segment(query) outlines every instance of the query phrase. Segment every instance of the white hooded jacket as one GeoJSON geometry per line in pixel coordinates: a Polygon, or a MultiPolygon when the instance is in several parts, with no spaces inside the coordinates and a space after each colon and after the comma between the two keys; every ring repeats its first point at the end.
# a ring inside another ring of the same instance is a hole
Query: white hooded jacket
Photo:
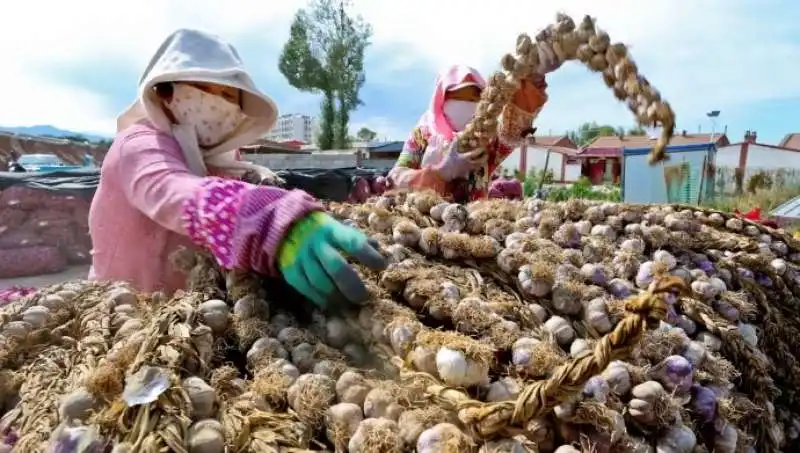
{"type": "Polygon", "coordinates": [[[255,171],[263,178],[277,180],[276,176],[269,169],[236,159],[236,152],[238,148],[252,143],[266,134],[274,126],[279,111],[273,100],[256,88],[252,79],[245,69],[235,48],[214,35],[192,29],[180,29],[169,36],[152,57],[140,79],[138,98],[130,107],[117,118],[117,133],[143,120],[149,120],[158,129],[172,134],[180,145],[190,170],[199,176],[207,176],[208,165],[238,177],[249,171],[255,171]],[[246,118],[232,137],[210,149],[202,149],[198,144],[196,132],[190,127],[172,123],[163,110],[163,102],[157,95],[154,88],[158,83],[179,81],[209,83],[233,87],[242,90],[242,109],[246,118]]]}

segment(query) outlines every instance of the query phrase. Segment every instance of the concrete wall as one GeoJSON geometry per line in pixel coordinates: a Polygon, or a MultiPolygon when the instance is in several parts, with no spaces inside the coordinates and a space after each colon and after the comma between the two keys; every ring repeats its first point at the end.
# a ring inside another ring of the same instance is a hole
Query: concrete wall
{"type": "Polygon", "coordinates": [[[736,168],[739,164],[740,155],[742,144],[736,144],[732,145],[717,148],[715,163],[718,167],[729,167],[736,168]]]}
{"type": "MultiPolygon", "coordinates": [[[[763,172],[771,176],[775,183],[785,185],[795,185],[800,183],[800,152],[784,149],[775,148],[752,143],[749,144],[746,158],[743,184],[746,184],[748,179],[759,172],[763,172]]],[[[718,148],[716,159],[717,172],[715,184],[717,192],[728,193],[735,191],[735,172],[739,165],[742,145],[737,144],[718,148]]]]}
{"type": "Polygon", "coordinates": [[[580,179],[581,175],[581,171],[582,169],[580,164],[566,164],[565,167],[564,182],[576,182],[580,179]]]}
{"type": "MultiPolygon", "coordinates": [[[[357,158],[355,153],[341,152],[321,152],[323,153],[303,154],[255,154],[245,155],[245,159],[252,162],[269,168],[275,170],[298,169],[325,169],[350,168],[358,166],[357,158]]],[[[362,159],[360,165],[364,168],[387,169],[392,168],[396,161],[395,159],[362,159]]]]}
{"type": "MultiPolygon", "coordinates": [[[[750,144],[748,148],[747,158],[745,164],[746,169],[760,170],[764,171],[784,169],[793,169],[800,168],[800,152],[795,151],[764,146],[757,144],[750,144]]],[[[718,166],[723,166],[738,167],[741,150],[741,144],[737,144],[724,147],[720,147],[717,152],[716,162],[718,166]]]]}
{"type": "Polygon", "coordinates": [[[766,170],[793,169],[800,168],[800,152],[773,148],[754,144],[750,144],[747,157],[746,166],[746,170],[766,170]]]}
{"type": "Polygon", "coordinates": [[[265,166],[273,170],[302,169],[329,169],[357,167],[357,159],[354,153],[345,154],[343,153],[321,153],[317,154],[256,154],[246,155],[244,158],[259,165],[265,166]]]}
{"type": "Polygon", "coordinates": [[[392,159],[371,158],[373,159],[366,159],[362,160],[361,165],[366,168],[388,169],[392,168],[396,162],[396,159],[390,158],[392,159]]]}
{"type": "MultiPolygon", "coordinates": [[[[562,164],[565,158],[563,154],[551,151],[549,161],[547,162],[548,170],[552,171],[554,180],[556,183],[576,181],[580,174],[580,165],[567,165],[564,177],[562,180],[562,164]],[[577,166],[577,174],[575,169],[577,166]]],[[[532,146],[528,146],[527,150],[526,165],[527,166],[526,173],[529,174],[533,170],[540,172],[544,169],[547,158],[547,148],[532,146]]],[[[521,148],[517,147],[512,152],[500,165],[503,170],[507,169],[512,175],[520,169],[521,148]]]]}

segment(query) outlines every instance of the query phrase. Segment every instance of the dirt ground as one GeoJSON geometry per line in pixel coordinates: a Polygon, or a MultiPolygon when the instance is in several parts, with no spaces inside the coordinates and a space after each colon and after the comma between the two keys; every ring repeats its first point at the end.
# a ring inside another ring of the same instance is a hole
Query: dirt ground
{"type": "Polygon", "coordinates": [[[18,278],[0,279],[0,289],[13,286],[32,287],[40,288],[66,281],[83,279],[88,276],[89,268],[88,264],[87,265],[73,266],[60,273],[18,278]]]}

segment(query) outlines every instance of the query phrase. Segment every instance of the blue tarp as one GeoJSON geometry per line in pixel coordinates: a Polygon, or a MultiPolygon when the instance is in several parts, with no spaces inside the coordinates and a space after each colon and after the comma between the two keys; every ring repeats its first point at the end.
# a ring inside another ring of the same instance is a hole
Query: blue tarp
{"type": "MultiPolygon", "coordinates": [[[[697,144],[667,146],[666,151],[667,154],[678,152],[696,151],[703,150],[716,150],[714,143],[701,143],[697,144]]],[[[647,154],[654,148],[650,147],[645,148],[623,148],[623,155],[636,155],[647,154]]]]}

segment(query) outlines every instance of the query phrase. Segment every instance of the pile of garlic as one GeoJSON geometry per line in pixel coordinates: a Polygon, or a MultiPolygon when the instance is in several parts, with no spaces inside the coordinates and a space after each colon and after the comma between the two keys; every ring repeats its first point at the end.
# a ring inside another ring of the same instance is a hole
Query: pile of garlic
{"type": "MultiPolygon", "coordinates": [[[[702,413],[714,427],[699,443],[717,442],[717,451],[765,445],[767,449],[798,442],[798,400],[786,389],[796,384],[796,360],[790,340],[800,325],[793,311],[794,296],[800,294],[800,262],[796,242],[788,235],[717,212],[676,206],[634,206],[573,200],[563,203],[497,200],[476,202],[466,206],[449,203],[430,193],[395,193],[376,198],[363,205],[330,205],[331,212],[366,230],[381,243],[392,265],[378,280],[382,288],[427,319],[492,346],[506,361],[494,361],[489,369],[490,383],[479,397],[488,402],[501,394],[514,399],[527,380],[545,378],[558,364],[591,351],[597,338],[611,331],[620,318],[623,300],[651,287],[656,276],[679,276],[691,290],[691,294],[668,298],[668,316],[624,364],[633,385],[619,396],[619,414],[631,413],[623,404],[641,405],[653,398],[637,398],[631,389],[664,389],[676,411],[659,420],[658,432],[687,433],[696,427],[674,413],[702,413]],[[492,286],[515,287],[516,297],[498,303],[492,286]],[[476,270],[481,277],[482,290],[465,283],[476,270]],[[759,432],[750,425],[755,420],[770,428],[759,432]],[[682,394],[675,395],[675,380],[681,381],[682,394]],[[769,332],[776,332],[775,338],[763,338],[769,332]],[[777,365],[789,362],[789,371],[777,365]]],[[[436,377],[433,368],[411,358],[411,365],[436,377]]],[[[633,433],[652,435],[651,430],[638,427],[633,433]]]]}
{"type": "Polygon", "coordinates": [[[374,297],[363,305],[341,313],[322,313],[294,293],[274,288],[273,282],[246,273],[221,271],[208,259],[193,259],[189,291],[167,298],[162,294],[137,294],[125,284],[74,282],[58,285],[4,307],[0,313],[0,426],[5,444],[26,451],[77,444],[123,452],[147,448],[197,452],[302,450],[351,452],[452,451],[613,452],[786,451],[798,445],[800,409],[792,388],[800,382],[793,340],[800,330],[794,302],[800,293],[800,251],[794,238],[717,212],[673,206],[633,206],[572,200],[564,203],[492,200],[457,206],[424,192],[386,194],[362,204],[330,204],[329,212],[372,235],[391,264],[381,274],[358,268],[374,297]],[[586,381],[577,393],[561,395],[552,409],[482,438],[464,412],[524,398],[531,384],[551,377],[560,367],[594,353],[594,346],[626,316],[625,299],[655,287],[663,276],[679,277],[689,292],[661,296],[669,309],[661,325],[645,334],[640,345],[586,381]]]}

